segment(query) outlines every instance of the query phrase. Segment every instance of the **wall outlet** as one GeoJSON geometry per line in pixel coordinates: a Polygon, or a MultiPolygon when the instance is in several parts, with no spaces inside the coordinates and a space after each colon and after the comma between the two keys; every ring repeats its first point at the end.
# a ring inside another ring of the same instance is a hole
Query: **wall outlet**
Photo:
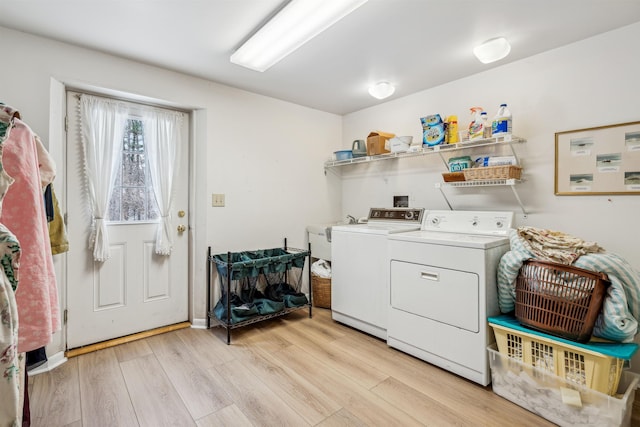
{"type": "Polygon", "coordinates": [[[212,207],[224,207],[225,205],[225,194],[212,194],[212,207]]]}

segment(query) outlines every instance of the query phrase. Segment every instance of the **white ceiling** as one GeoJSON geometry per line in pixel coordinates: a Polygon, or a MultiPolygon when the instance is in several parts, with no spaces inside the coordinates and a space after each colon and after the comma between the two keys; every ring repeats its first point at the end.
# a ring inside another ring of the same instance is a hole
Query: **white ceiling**
{"type": "Polygon", "coordinates": [[[640,0],[370,0],[361,7],[264,73],[255,72],[230,63],[229,58],[234,49],[286,0],[22,0],[18,1],[0,0],[0,26],[35,34],[151,64],[332,113],[343,114],[381,103],[367,94],[368,85],[386,79],[398,87],[391,99],[407,95],[617,28],[640,21],[640,0]],[[506,36],[512,44],[511,55],[497,63],[485,65],[473,58],[472,49],[478,43],[497,36],[506,36]]]}

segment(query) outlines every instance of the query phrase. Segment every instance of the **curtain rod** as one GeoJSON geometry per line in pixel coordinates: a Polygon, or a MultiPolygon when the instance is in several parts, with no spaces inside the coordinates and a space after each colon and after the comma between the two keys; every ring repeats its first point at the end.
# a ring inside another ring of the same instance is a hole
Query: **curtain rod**
{"type": "Polygon", "coordinates": [[[133,100],[124,97],[120,97],[111,95],[107,95],[102,93],[81,89],[68,88],[67,90],[73,93],[75,97],[79,100],[83,94],[99,97],[112,100],[124,102],[141,106],[150,107],[164,110],[174,112],[180,112],[186,114],[190,116],[191,110],[187,110],[182,108],[176,107],[172,107],[156,104],[149,102],[145,102],[133,100]]]}

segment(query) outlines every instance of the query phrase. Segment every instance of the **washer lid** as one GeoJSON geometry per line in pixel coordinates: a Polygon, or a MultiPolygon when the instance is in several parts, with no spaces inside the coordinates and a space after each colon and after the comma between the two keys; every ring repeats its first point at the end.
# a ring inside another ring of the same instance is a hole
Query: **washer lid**
{"type": "Polygon", "coordinates": [[[366,224],[353,224],[333,226],[332,229],[332,233],[339,232],[363,233],[372,234],[381,234],[388,235],[415,230],[419,230],[419,224],[394,224],[374,223],[370,222],[366,224]]]}

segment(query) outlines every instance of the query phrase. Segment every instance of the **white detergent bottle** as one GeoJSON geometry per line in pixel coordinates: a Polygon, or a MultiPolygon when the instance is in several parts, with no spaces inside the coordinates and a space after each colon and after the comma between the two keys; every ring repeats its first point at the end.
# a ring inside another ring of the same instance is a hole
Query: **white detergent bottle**
{"type": "Polygon", "coordinates": [[[496,114],[492,123],[492,129],[491,136],[497,136],[511,134],[512,132],[512,116],[506,104],[501,104],[497,113],[496,114]]]}
{"type": "Polygon", "coordinates": [[[482,110],[481,115],[483,126],[483,138],[489,138],[491,137],[491,133],[492,131],[491,126],[488,121],[488,113],[482,110]]]}

